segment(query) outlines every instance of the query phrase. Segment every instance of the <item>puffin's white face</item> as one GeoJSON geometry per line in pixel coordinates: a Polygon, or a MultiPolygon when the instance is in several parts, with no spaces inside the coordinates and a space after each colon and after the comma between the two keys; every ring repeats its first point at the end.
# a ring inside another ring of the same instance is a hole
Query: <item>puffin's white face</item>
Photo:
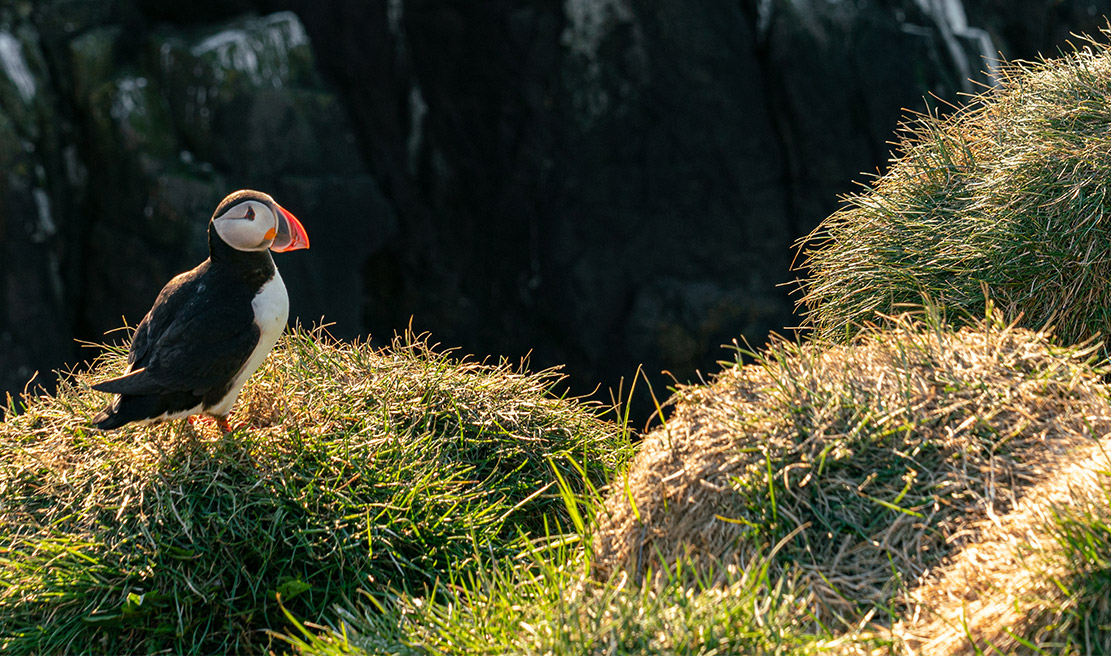
{"type": "Polygon", "coordinates": [[[228,195],[218,206],[211,223],[219,239],[236,250],[250,252],[261,252],[268,249],[278,253],[310,247],[308,235],[296,217],[273,200],[269,195],[254,190],[241,190],[228,195]]]}
{"type": "Polygon", "coordinates": [[[278,217],[268,204],[254,200],[246,200],[236,204],[219,216],[213,219],[214,226],[220,238],[227,244],[240,251],[265,251],[271,247],[278,232],[278,217]]]}

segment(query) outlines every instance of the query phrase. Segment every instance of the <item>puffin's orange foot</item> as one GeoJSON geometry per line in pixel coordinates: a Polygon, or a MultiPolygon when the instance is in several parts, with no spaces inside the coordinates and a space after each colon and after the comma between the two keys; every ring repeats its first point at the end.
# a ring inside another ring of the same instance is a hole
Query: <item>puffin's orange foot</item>
{"type": "Polygon", "coordinates": [[[245,422],[238,423],[234,425],[230,424],[227,417],[214,417],[218,426],[225,434],[244,429],[249,427],[249,424],[245,422]]]}
{"type": "Polygon", "coordinates": [[[218,428],[226,434],[242,428],[246,427],[246,423],[234,426],[230,424],[226,416],[222,417],[206,415],[190,415],[187,419],[187,423],[192,426],[196,426],[199,423],[206,422],[210,420],[215,422],[218,428]]]}

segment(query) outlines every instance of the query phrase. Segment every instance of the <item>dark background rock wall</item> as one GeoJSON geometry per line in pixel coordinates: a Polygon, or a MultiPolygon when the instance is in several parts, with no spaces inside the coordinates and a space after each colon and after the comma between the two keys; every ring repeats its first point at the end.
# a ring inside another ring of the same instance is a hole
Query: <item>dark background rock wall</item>
{"type": "Polygon", "coordinates": [[[947,102],[972,89],[996,51],[1014,59],[1056,54],[1072,31],[1097,33],[1111,2],[913,0],[680,2],[661,0],[249,0],[166,3],[159,0],[40,0],[0,4],[0,391],[19,392],[36,370],[48,388],[53,370],[92,354],[73,340],[103,341],[105,331],[139,320],[166,279],[203,259],[205,222],[224,193],[247,186],[268,191],[301,218],[312,238],[313,249],[277,258],[301,322],[332,321],[335,336],[370,335],[382,342],[409,324],[469,353],[519,358],[529,353],[534,369],[563,363],[576,393],[615,387],[641,363],[658,383],[662,369],[685,381],[727,355],[719,346],[742,336],[754,344],[794,322],[788,287],[794,244],[835,208],[838,194],[885,165],[892,133],[906,109],[921,110],[928,94],[947,102]]]}

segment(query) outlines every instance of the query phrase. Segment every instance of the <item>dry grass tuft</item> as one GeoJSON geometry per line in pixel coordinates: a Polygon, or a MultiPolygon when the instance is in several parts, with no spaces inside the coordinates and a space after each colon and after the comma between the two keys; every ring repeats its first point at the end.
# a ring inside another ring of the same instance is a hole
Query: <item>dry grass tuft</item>
{"type": "MultiPolygon", "coordinates": [[[[908,595],[914,607],[894,629],[908,654],[961,654],[1035,652],[1052,653],[1111,653],[1111,632],[1105,624],[1111,617],[1105,592],[1094,599],[1083,594],[1083,587],[1069,582],[1072,577],[1089,575],[1070,560],[1068,543],[1058,540],[1063,519],[1081,509],[1106,519],[1108,508],[1109,437],[1083,450],[1028,491],[1011,512],[979,520],[970,529],[977,539],[963,547],[946,565],[908,595]],[[1086,624],[1083,631],[1075,631],[1075,624],[1086,624]]],[[[1106,525],[1094,527],[1103,531],[1102,568],[1107,565],[1106,525]]]]}
{"type": "Polygon", "coordinates": [[[615,481],[595,534],[595,573],[604,580],[622,569],[637,577],[689,556],[707,572],[750,562],[782,541],[771,576],[790,573],[811,591],[816,620],[840,619],[852,626],[870,615],[889,623],[906,608],[902,595],[942,560],[973,539],[981,521],[1010,512],[1067,452],[1111,431],[1111,410],[1098,371],[1089,364],[1092,348],[1053,346],[1044,334],[1005,325],[998,318],[952,333],[931,318],[922,323],[905,316],[893,319],[890,332],[869,328],[847,346],[776,341],[750,365],[727,368],[710,385],[680,389],[674,417],[647,437],[626,476],[615,481]]]}

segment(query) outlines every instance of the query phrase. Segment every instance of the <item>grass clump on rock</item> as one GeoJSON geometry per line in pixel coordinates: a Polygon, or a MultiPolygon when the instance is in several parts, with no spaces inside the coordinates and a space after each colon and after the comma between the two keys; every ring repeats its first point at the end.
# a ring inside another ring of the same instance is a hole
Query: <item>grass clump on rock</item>
{"type": "Polygon", "coordinates": [[[924,115],[907,125],[897,147],[903,153],[866,191],[848,196],[844,207],[827,219],[803,245],[810,278],[802,283],[801,309],[819,337],[844,341],[868,322],[901,311],[899,306],[929,298],[942,307],[948,322],[963,322],[984,307],[986,288],[1007,318],[1035,330],[1051,322],[1062,341],[1077,343],[1111,328],[1111,133],[1111,47],[1093,41],[1056,60],[1005,64],[996,75],[996,85],[947,118],[924,115]]]}
{"type": "Polygon", "coordinates": [[[998,318],[952,333],[934,319],[919,323],[905,316],[893,320],[891,330],[867,329],[848,345],[775,341],[752,364],[727,367],[712,383],[679,391],[674,416],[646,437],[627,474],[614,483],[594,537],[594,569],[602,580],[624,571],[635,577],[689,559],[703,572],[722,571],[727,565],[742,566],[778,545],[770,578],[794,577],[811,598],[810,616],[828,626],[853,626],[865,617],[884,618],[887,625],[909,605],[904,596],[929,570],[972,539],[975,521],[1007,512],[1041,476],[1075,448],[1111,431],[1111,411],[1098,369],[1090,364],[1092,348],[1054,346],[1041,334],[1003,324],[998,318]]]}
{"type": "Polygon", "coordinates": [[[485,557],[517,553],[521,535],[543,530],[565,514],[555,471],[571,486],[604,482],[625,453],[624,436],[592,408],[551,394],[559,375],[456,360],[417,340],[398,341],[388,350],[332,342],[324,336],[298,330],[286,336],[245,389],[234,419],[250,426],[223,437],[213,426],[192,427],[181,422],[102,433],[88,430],[87,419],[104,401],[83,383],[122,371],[124,352],[116,350],[100,360],[89,374],[63,380],[54,396],[26,400],[26,407],[0,423],[0,647],[10,653],[117,652],[239,653],[272,649],[272,631],[288,628],[281,605],[303,621],[321,621],[336,603],[356,597],[359,590],[422,589],[450,572],[470,572],[485,557]]]}

